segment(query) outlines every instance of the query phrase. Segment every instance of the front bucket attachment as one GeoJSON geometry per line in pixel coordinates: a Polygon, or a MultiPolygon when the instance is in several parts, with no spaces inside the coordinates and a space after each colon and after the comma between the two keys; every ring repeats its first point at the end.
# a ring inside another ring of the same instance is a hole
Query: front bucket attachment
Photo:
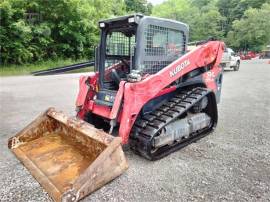
{"type": "Polygon", "coordinates": [[[8,146],[16,156],[24,165],[55,201],[77,201],[92,192],[101,187],[124,172],[128,167],[121,145],[121,139],[118,137],[114,137],[102,131],[95,128],[89,124],[81,120],[74,118],[70,118],[61,112],[56,111],[54,108],[50,108],[43,114],[37,118],[24,129],[15,136],[9,139],[8,146]]]}

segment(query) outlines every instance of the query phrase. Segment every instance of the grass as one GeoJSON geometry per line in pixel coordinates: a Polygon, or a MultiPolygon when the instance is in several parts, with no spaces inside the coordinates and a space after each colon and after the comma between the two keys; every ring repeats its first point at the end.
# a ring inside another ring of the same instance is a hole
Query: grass
{"type": "MultiPolygon", "coordinates": [[[[86,59],[82,60],[78,60],[66,59],[60,59],[56,60],[51,60],[35,63],[31,64],[15,65],[1,65],[0,68],[0,76],[8,76],[21,75],[25,75],[29,74],[34,71],[50,69],[51,68],[59,67],[73,64],[87,61],[86,59]]],[[[89,68],[83,68],[85,69],[71,71],[72,73],[76,72],[80,72],[89,71],[89,68]]]]}

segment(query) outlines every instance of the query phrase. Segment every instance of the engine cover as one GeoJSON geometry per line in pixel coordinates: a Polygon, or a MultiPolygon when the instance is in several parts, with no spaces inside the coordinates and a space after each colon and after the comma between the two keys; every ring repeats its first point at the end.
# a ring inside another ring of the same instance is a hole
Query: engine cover
{"type": "Polygon", "coordinates": [[[166,145],[171,144],[175,141],[179,141],[183,138],[188,138],[188,136],[192,133],[193,133],[210,125],[211,119],[206,113],[197,113],[195,114],[190,114],[185,118],[176,120],[164,127],[161,132],[159,136],[155,137],[152,146],[156,147],[160,147],[166,145]]]}

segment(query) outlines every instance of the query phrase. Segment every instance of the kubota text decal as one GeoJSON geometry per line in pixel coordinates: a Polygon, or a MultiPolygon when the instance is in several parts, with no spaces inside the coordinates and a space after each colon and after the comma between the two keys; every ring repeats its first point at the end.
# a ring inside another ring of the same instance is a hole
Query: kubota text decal
{"type": "Polygon", "coordinates": [[[170,72],[170,77],[173,77],[179,72],[189,65],[190,65],[190,62],[188,58],[187,60],[186,60],[177,66],[171,71],[170,72]]]}

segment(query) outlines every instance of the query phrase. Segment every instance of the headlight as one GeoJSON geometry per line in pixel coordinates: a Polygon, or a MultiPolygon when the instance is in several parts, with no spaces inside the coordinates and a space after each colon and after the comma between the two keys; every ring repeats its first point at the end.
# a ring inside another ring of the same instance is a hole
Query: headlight
{"type": "Polygon", "coordinates": [[[128,19],[129,24],[130,23],[134,23],[135,22],[135,18],[133,17],[129,18],[128,19]]]}
{"type": "Polygon", "coordinates": [[[101,23],[99,24],[100,28],[104,28],[105,27],[105,23],[101,23]]]}

